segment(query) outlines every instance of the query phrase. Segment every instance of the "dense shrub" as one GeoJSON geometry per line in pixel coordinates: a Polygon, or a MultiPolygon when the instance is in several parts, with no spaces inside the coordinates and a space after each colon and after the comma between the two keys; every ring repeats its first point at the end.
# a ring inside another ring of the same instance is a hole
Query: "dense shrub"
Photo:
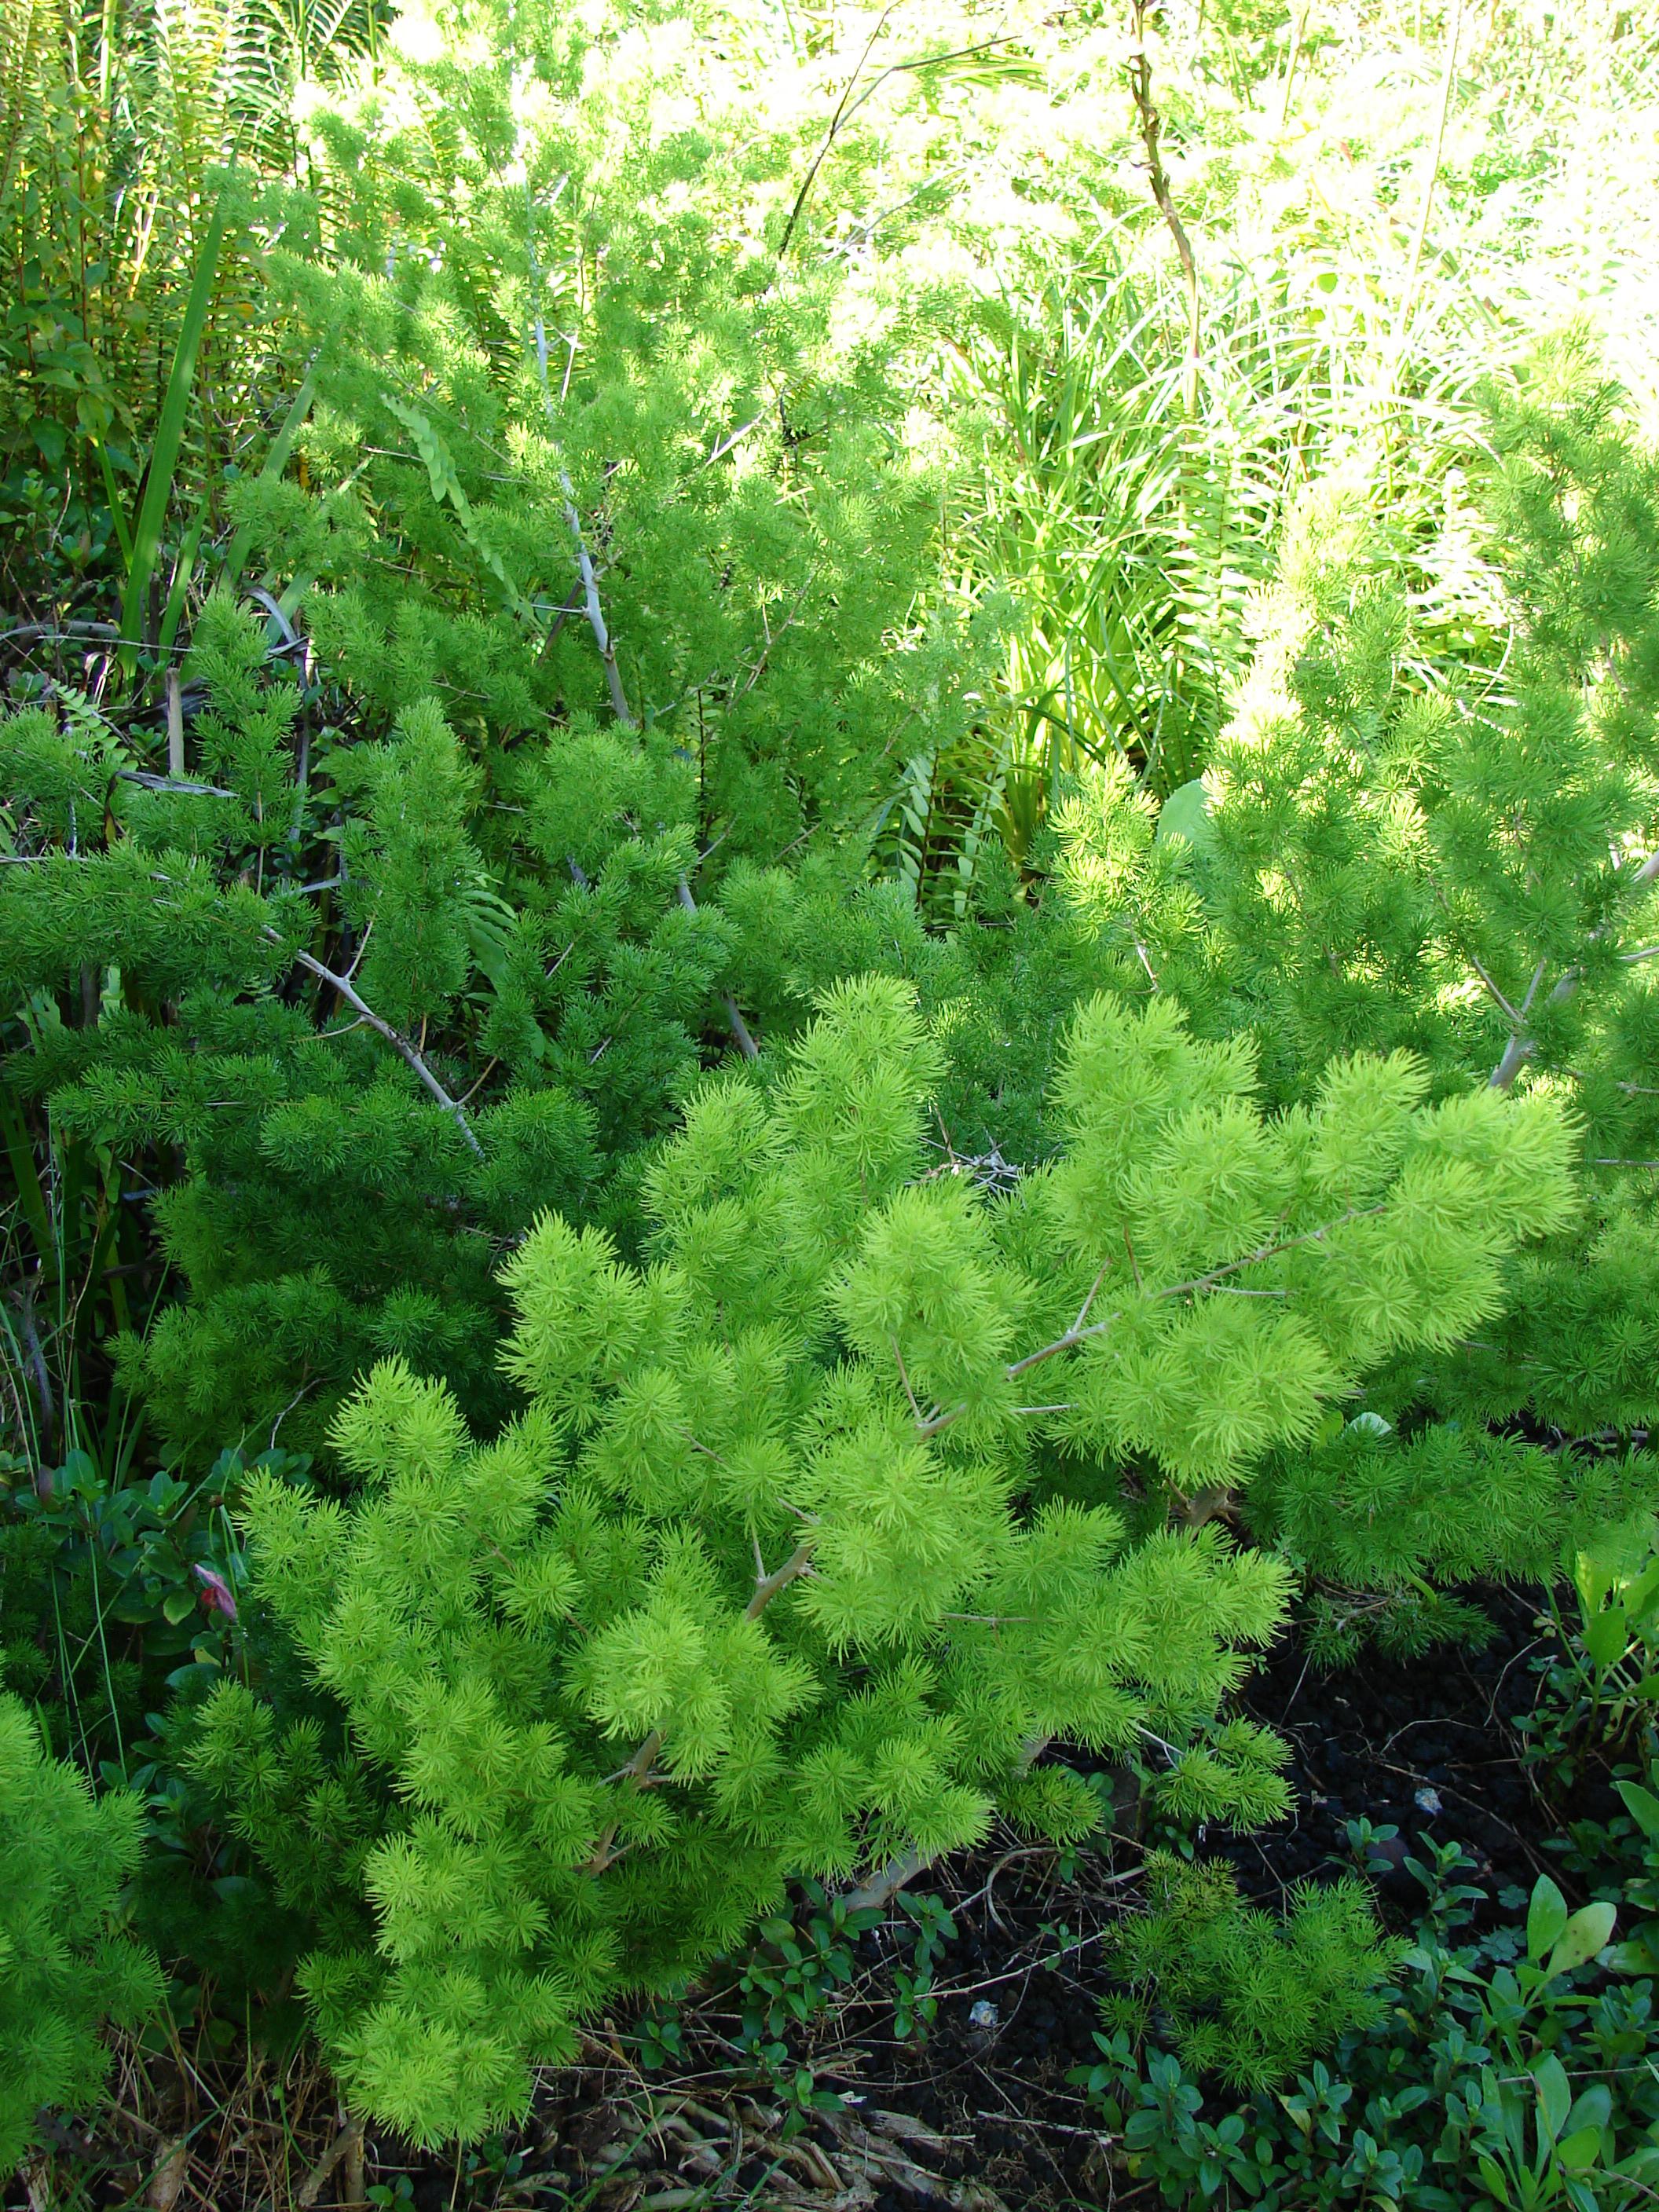
{"type": "Polygon", "coordinates": [[[422,2140],[476,2132],[528,2096],[531,2063],[568,2050],[572,2025],[617,1989],[659,1988],[737,1939],[793,1877],[920,1861],[981,1836],[994,1812],[1064,1840],[1096,1826],[1097,1795],[1039,1752],[1057,1736],[1123,1753],[1146,1737],[1165,1747],[1172,1811],[1247,1822],[1283,1808],[1274,1747],[1216,1708],[1283,1610],[1285,1578],[1267,1557],[1161,1524],[1175,1502],[1318,1422],[1322,1401],[1401,1344],[1431,1342],[1472,1326],[1500,1297],[1503,1255],[1556,1222],[1569,1199],[1567,1130],[1550,1101],[1484,1092],[1423,1106],[1424,1075],[1403,1058],[1334,1067],[1314,1109],[1264,1121],[1251,1101],[1248,1054],[1189,1042],[1174,1010],[1095,1001],[1079,1016],[1060,1080],[1066,1152],[1000,1202],[948,1177],[917,1181],[937,1051],[896,984],[872,980],[839,991],[768,1088],[740,1077],[706,1085],[643,1184],[649,1266],[627,1267],[602,1234],[544,1216],[506,1271],[518,1316],[501,1359],[528,1404],[495,1442],[472,1444],[452,1395],[396,1361],[380,1367],[337,1420],[335,1449],[362,1492],[347,1508],[264,1476],[246,1504],[253,1586],[349,1718],[350,1751],[326,1760],[313,1723],[279,1731],[247,1690],[228,1685],[205,1710],[194,1764],[295,1902],[336,1893],[326,1919],[343,1927],[357,1885],[375,1920],[375,1948],[324,1947],[304,1970],[325,2042],[354,2096],[422,2140]],[[1052,1463],[1135,1461],[1158,1504],[1028,1506],[1052,1463]]]}
{"type": "Polygon", "coordinates": [[[0,2170],[14,2167],[30,2142],[39,2106],[81,2105],[97,2095],[108,2063],[100,2033],[106,2021],[132,2025],[157,2002],[161,1989],[154,1960],[120,1932],[122,1887],[136,1868],[141,1846],[140,1808],[120,1792],[94,1797],[83,1775],[46,1755],[32,1717],[18,1698],[0,1694],[0,2170]]]}
{"type": "MultiPolygon", "coordinates": [[[[86,1764],[143,1782],[152,1821],[143,1923],[211,1982],[284,1985],[291,1965],[349,2094],[424,2142],[484,2129],[613,1995],[665,1987],[744,1935],[794,1877],[889,1881],[1003,1820],[1073,1844],[1101,1802],[1043,1751],[1065,1740],[1143,1767],[1170,1817],[1265,1820],[1285,1803],[1277,1746],[1227,1711],[1249,1653],[1305,1599],[1319,1655],[1480,1630],[1464,1584],[1535,1577],[1655,1503],[1654,982],[1659,901],[1659,470],[1583,342],[1529,356],[1562,182],[1608,160],[1565,129],[1589,34],[1488,22],[1480,158],[1449,152],[1460,12],[1437,107],[1409,70],[1357,115],[1308,13],[1223,7],[1210,45],[1164,9],[1126,99],[1121,43],[1089,7],[986,36],[976,8],[928,7],[901,56],[883,15],[851,70],[836,27],[734,11],[455,0],[439,21],[348,9],[303,94],[273,44],[214,46],[109,7],[96,40],[66,0],[0,27],[0,251],[19,283],[0,340],[0,520],[44,618],[9,630],[0,767],[5,1413],[27,1457],[0,1556],[4,1665],[86,1764]],[[1168,157],[1200,248],[1191,306],[1175,286],[1168,157]],[[1340,157],[1344,191],[1284,189],[1295,97],[1308,175],[1340,157]]],[[[1346,1890],[1274,1932],[1176,1877],[1146,1943],[1203,1924],[1201,1982],[1164,1995],[1191,2057],[1255,2081],[1328,2037],[1382,1963],[1346,1890]]],[[[1605,35],[1605,83],[1638,85],[1622,16],[1605,35]]]]}

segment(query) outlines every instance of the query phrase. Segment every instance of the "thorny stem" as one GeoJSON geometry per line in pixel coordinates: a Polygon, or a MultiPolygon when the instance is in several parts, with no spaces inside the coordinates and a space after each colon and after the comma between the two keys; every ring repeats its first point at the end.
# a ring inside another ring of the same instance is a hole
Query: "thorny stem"
{"type": "Polygon", "coordinates": [[[1468,950],[1466,954],[1481,982],[1500,1009],[1516,1029],[1522,1028],[1546,964],[1540,960],[1521,1008],[1517,1010],[1501,989],[1475,954],[1468,950]]]}
{"type": "Polygon", "coordinates": [[[1546,969],[1546,962],[1540,959],[1535,968],[1520,1010],[1512,1009],[1472,953],[1468,956],[1483,981],[1512,1022],[1511,1034],[1500,1060],[1489,1080],[1489,1087],[1509,1090],[1522,1063],[1534,1048],[1524,1034],[1531,1006],[1546,969]]]}
{"type": "MultiPolygon", "coordinates": [[[[728,993],[722,994],[722,1005],[733,1036],[740,1051],[746,1059],[756,1060],[759,1058],[759,1049],[733,995],[728,993]]],[[[694,915],[699,910],[685,875],[681,873],[678,884],[678,894],[681,905],[689,912],[694,915]]]]}
{"type": "MultiPolygon", "coordinates": [[[[1472,953],[1468,953],[1475,971],[1510,1019],[1510,1036],[1500,1060],[1486,1079],[1488,1091],[1507,1091],[1538,1047],[1526,1033],[1526,1016],[1532,1012],[1533,997],[1544,973],[1544,963],[1539,962],[1517,1014],[1472,953]]],[[[1543,1005],[1563,1007],[1577,990],[1584,970],[1577,963],[1563,971],[1543,1005]]],[[[1659,852],[1651,852],[1630,880],[1632,890],[1645,890],[1659,875],[1659,852]]],[[[1659,951],[1659,945],[1651,945],[1642,951],[1619,954],[1622,960],[1649,960],[1659,951]]],[[[1590,932],[1590,945],[1606,935],[1609,922],[1601,922],[1601,927],[1590,932]]]]}
{"type": "MultiPolygon", "coordinates": [[[[1109,1259],[1103,1261],[1079,1311],[1073,1328],[1079,1328],[1083,1326],[1111,1263],[1109,1259]]],[[[1136,1277],[1138,1288],[1139,1279],[1137,1269],[1136,1277]]],[[[1127,1244],[1127,1231],[1125,1236],[1126,1248],[1127,1244]]],[[[1133,1265],[1133,1252],[1130,1258],[1133,1265]]]]}
{"type": "Polygon", "coordinates": [[[1018,40],[1022,33],[1004,33],[974,45],[908,61],[891,64],[881,70],[855,100],[853,96],[870,54],[899,2],[892,0],[873,28],[805,175],[792,208],[776,253],[780,267],[787,252],[811,189],[842,128],[876,93],[888,77],[907,72],[916,72],[955,60],[973,58],[1018,40]]]}
{"type": "Polygon", "coordinates": [[[343,2202],[355,2204],[362,2203],[362,2182],[364,2121],[349,2118],[342,2112],[343,2126],[324,2156],[301,2185],[294,2201],[301,2208],[314,2207],[337,2166],[344,2160],[348,2166],[348,2178],[343,2202]]]}
{"type": "Polygon", "coordinates": [[[807,1572],[811,1564],[813,1538],[810,1535],[804,1538],[794,1552],[778,1569],[757,1579],[754,1593],[742,1617],[747,1623],[757,1620],[775,1596],[791,1583],[807,1572]]]}
{"type": "Polygon", "coordinates": [[[1357,1219],[1375,1217],[1387,1211],[1388,1200],[1367,1206],[1349,1208],[1342,1214],[1314,1230],[1260,1246],[1251,1253],[1199,1276],[1167,1287],[1156,1295],[1164,1298],[1204,1291],[1216,1285],[1227,1276],[1294,1249],[1324,1241],[1334,1231],[1357,1219]]]}
{"type": "MultiPolygon", "coordinates": [[[[121,769],[114,771],[117,780],[129,781],[151,791],[173,793],[180,794],[235,799],[237,793],[222,787],[173,776],[163,776],[147,771],[121,769]]],[[[331,884],[302,886],[307,890],[330,888],[331,884]]]]}
{"type": "MultiPolygon", "coordinates": [[[[306,951],[295,950],[292,956],[296,963],[331,988],[356,1011],[361,1020],[392,1044],[442,1109],[453,1116],[465,1140],[476,1156],[483,1157],[483,1150],[460,1103],[452,1097],[409,1039],[368,1006],[348,977],[333,971],[306,951]]],[[[269,928],[264,933],[270,941],[281,945],[284,940],[277,931],[269,928]]]]}
{"type": "Polygon", "coordinates": [[[1224,1485],[1212,1485],[1202,1487],[1184,1501],[1182,1515],[1183,1524],[1190,1528],[1200,1527],[1213,1519],[1232,1520],[1235,1516],[1235,1499],[1231,1488],[1224,1485]]]}
{"type": "Polygon", "coordinates": [[[173,781],[183,781],[185,775],[185,735],[181,687],[178,665],[170,664],[166,672],[166,706],[168,776],[173,781]]]}
{"type": "Polygon", "coordinates": [[[1188,303],[1188,339],[1183,380],[1183,408],[1188,417],[1196,411],[1200,350],[1201,316],[1199,273],[1190,239],[1176,207],[1161,151],[1163,120],[1152,99],[1151,70],[1145,44],[1146,0],[1133,0],[1133,34],[1136,45],[1127,64],[1128,86],[1137,111],[1152,196],[1171,234],[1181,266],[1188,303]]]}
{"type": "MultiPolygon", "coordinates": [[[[933,1863],[935,1852],[924,1853],[913,1846],[872,1875],[866,1882],[843,1895],[842,1902],[847,1911],[884,1908],[893,1897],[933,1863]]],[[[1033,1735],[1022,1745],[1018,1771],[1027,1773],[1036,1764],[1051,1740],[1045,1735],[1033,1735]]]]}
{"type": "MultiPolygon", "coordinates": [[[[755,1621],[783,1589],[811,1571],[814,1539],[809,1533],[781,1566],[767,1574],[757,1544],[757,1577],[754,1590],[742,1617],[746,1623],[755,1621]]],[[[653,1730],[644,1739],[630,1759],[605,1779],[608,1783],[630,1782],[636,1788],[649,1788],[653,1781],[652,1768],[664,1741],[660,1729],[653,1730]]],[[[617,1855],[613,1849],[619,1822],[613,1820],[604,1831],[586,1866],[587,1873],[602,1874],[617,1855]]]]}
{"type": "MultiPolygon", "coordinates": [[[[787,222],[777,253],[780,264],[787,254],[805,204],[818,172],[848,113],[848,105],[866,62],[894,10],[895,0],[882,15],[872,32],[799,188],[787,222]]],[[[888,71],[876,80],[878,85],[888,71]]],[[[863,96],[867,99],[874,86],[863,96]]]]}
{"type": "MultiPolygon", "coordinates": [[[[1352,1208],[1317,1229],[1262,1245],[1239,1259],[1154,1293],[1160,1299],[1200,1294],[1224,1285],[1224,1278],[1297,1248],[1322,1242],[1336,1230],[1357,1219],[1374,1217],[1387,1211],[1387,1200],[1370,1206],[1352,1208]]],[[[1010,1381],[1050,1358],[1108,1331],[1121,1316],[1115,1311],[1102,1322],[1082,1325],[1095,1295],[1092,1290],[1077,1323],[1052,1342],[1009,1364],[1003,1372],[1010,1381]]],[[[939,1433],[958,1419],[964,1409],[959,1404],[918,1425],[917,1434],[925,1438],[939,1433]]],[[[1236,1293],[1239,1295],[1283,1295],[1279,1292],[1236,1293]]]]}
{"type": "Polygon", "coordinates": [[[580,520],[575,507],[574,489],[568,473],[561,470],[561,483],[565,501],[565,519],[575,541],[577,560],[587,618],[605,666],[613,712],[617,721],[631,730],[638,726],[626,698],[618,666],[614,641],[608,630],[598,589],[597,575],[582,533],[580,520]]]}
{"type": "MultiPolygon", "coordinates": [[[[586,617],[605,667],[613,713],[619,722],[631,730],[639,726],[629,706],[618,667],[614,641],[608,630],[599,592],[597,575],[583,532],[569,472],[561,469],[560,480],[564,502],[564,518],[574,538],[582,599],[586,617]]],[[[535,297],[534,331],[538,374],[550,422],[554,416],[554,404],[550,392],[545,324],[540,304],[540,273],[535,249],[534,207],[527,194],[528,249],[532,291],[535,297]]]]}
{"type": "MultiPolygon", "coordinates": [[[[604,665],[614,716],[623,727],[637,731],[639,725],[627,699],[619,669],[614,638],[608,628],[599,590],[597,574],[584,536],[569,474],[562,469],[560,481],[564,497],[564,516],[574,542],[580,587],[586,617],[604,665]]],[[[722,1005],[738,1048],[747,1060],[758,1060],[759,1049],[732,994],[722,994],[722,1005]]],[[[545,329],[538,305],[535,320],[538,370],[550,418],[553,411],[548,374],[545,329]]],[[[699,910],[685,875],[678,878],[678,893],[681,905],[691,915],[699,910]]],[[[533,210],[530,244],[532,283],[540,285],[534,252],[533,210]]],[[[574,861],[569,864],[579,882],[583,880],[574,861]]]]}
{"type": "Polygon", "coordinates": [[[913,1414],[919,1424],[924,1419],[912,1387],[896,1334],[892,1334],[890,1340],[901,1380],[913,1414]]]}
{"type": "MultiPolygon", "coordinates": [[[[1527,1017],[1547,964],[1540,960],[1519,1012],[1510,1007],[1471,952],[1468,956],[1483,982],[1511,1019],[1512,1033],[1488,1081],[1488,1087],[1510,1090],[1522,1065],[1535,1049],[1535,1042],[1527,1035],[1527,1017]]],[[[1582,966],[1576,963],[1565,969],[1547,996],[1546,1006],[1563,1005],[1574,995],[1582,979],[1582,966]]],[[[1658,850],[1643,861],[1631,879],[1632,890],[1642,890],[1659,879],[1659,854],[1658,850]]],[[[1623,962],[1635,962],[1659,954],[1659,945],[1619,956],[1623,962]]],[[[1592,945],[1604,938],[1610,925],[1604,923],[1589,933],[1592,945]]]]}

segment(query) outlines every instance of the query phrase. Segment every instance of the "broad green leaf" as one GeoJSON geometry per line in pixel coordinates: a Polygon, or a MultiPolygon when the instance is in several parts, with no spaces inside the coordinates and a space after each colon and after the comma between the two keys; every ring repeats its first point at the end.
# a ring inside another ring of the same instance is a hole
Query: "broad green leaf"
{"type": "Polygon", "coordinates": [[[1628,1810],[1648,1838],[1659,1841],[1659,1798],[1641,1784],[1621,1781],[1615,1784],[1628,1810]]]}
{"type": "Polygon", "coordinates": [[[1598,1609],[1613,1585],[1609,1571],[1588,1553],[1580,1553],[1576,1559],[1574,1582],[1586,1620],[1598,1609]]]}
{"type": "Polygon", "coordinates": [[[1583,1907],[1571,1916],[1546,1964],[1546,1978],[1553,1978],[1585,1964],[1607,1946],[1616,1922],[1616,1908],[1609,1902],[1596,1902],[1583,1907]]]}
{"type": "Polygon", "coordinates": [[[302,570],[289,581],[277,598],[276,604],[283,616],[291,622],[301,602],[314,583],[315,578],[310,572],[302,570]]]}
{"type": "Polygon", "coordinates": [[[182,542],[175,564],[173,574],[158,635],[158,651],[164,662],[172,647],[186,602],[189,586],[194,573],[197,551],[208,516],[209,501],[204,494],[182,542]]]}
{"type": "Polygon", "coordinates": [[[1517,2161],[1525,2160],[1528,2118],[1531,2109],[1531,2100],[1525,2097],[1521,2083],[1500,2079],[1494,2068],[1487,2064],[1481,2069],[1480,2110],[1488,2125],[1501,2131],[1504,2140],[1517,2161]]]}
{"type": "Polygon", "coordinates": [[[1528,1956],[1540,1960],[1559,1940],[1567,1924],[1568,1912],[1565,1897],[1556,1883],[1547,1875],[1540,1875],[1534,1886],[1528,1909],[1527,1925],[1528,1956]]]}
{"type": "Polygon", "coordinates": [[[1495,2161],[1482,2154],[1478,2160],[1478,2166],[1483,2184],[1493,2200],[1508,2212],[1513,2203],[1505,2179],[1495,2161]]]}
{"type": "Polygon", "coordinates": [[[1201,776],[1179,787],[1164,800],[1159,812],[1156,836],[1158,842],[1177,836],[1195,848],[1205,844],[1211,833],[1206,791],[1201,776]]]}
{"type": "Polygon", "coordinates": [[[1583,2171],[1596,2162],[1601,2148],[1602,2130],[1599,2126],[1590,2125],[1578,2130],[1559,2140],[1556,2148],[1556,2154],[1561,2165],[1569,2171],[1583,2171]]]}
{"type": "Polygon", "coordinates": [[[132,534],[127,521],[108,453],[103,441],[100,438],[95,443],[105,488],[107,505],[123,558],[130,568],[132,556],[132,534]]]}
{"type": "Polygon", "coordinates": [[[1587,1654],[1598,1668],[1607,1669],[1617,1662],[1625,1650],[1629,1638],[1625,1607],[1616,1601],[1587,1620],[1582,1635],[1587,1654]]]}
{"type": "Polygon", "coordinates": [[[1632,1625],[1640,1623],[1659,1607],[1659,1556],[1656,1558],[1626,1584],[1621,1593],[1627,1616],[1632,1625]]]}
{"type": "Polygon", "coordinates": [[[15,1188],[34,1239],[43,1267],[49,1264],[55,1245],[51,1206],[39,1175],[27,1127],[15,1097],[0,1090],[0,1141],[3,1141],[13,1174],[15,1188]]]}
{"type": "Polygon", "coordinates": [[[1588,2126],[1601,2130],[1609,2125],[1612,2116],[1612,2095],[1606,2083],[1597,2083],[1581,2094],[1575,2101],[1567,2117],[1566,2129],[1569,2134],[1588,2126]]]}
{"type": "Polygon", "coordinates": [[[1553,2052],[1545,2057],[1534,2069],[1534,2079],[1537,2090],[1541,2120],[1552,2139],[1559,2136],[1565,2126],[1571,2106],[1572,2094],[1567,2075],[1559,2057],[1553,2052]]]}

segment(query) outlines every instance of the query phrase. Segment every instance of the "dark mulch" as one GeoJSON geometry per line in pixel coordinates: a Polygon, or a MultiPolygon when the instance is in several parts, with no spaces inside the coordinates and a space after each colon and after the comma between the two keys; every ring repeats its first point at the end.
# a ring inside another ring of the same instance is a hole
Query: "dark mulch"
{"type": "Polygon", "coordinates": [[[1297,1806],[1290,1823],[1221,1848],[1238,1869],[1243,1888],[1266,1901],[1318,1872],[1346,1843],[1346,1823],[1360,1817],[1399,1829],[1399,1841],[1389,1850],[1395,1869],[1378,1881],[1383,1906],[1410,1910],[1424,1894],[1403,1866],[1408,1854],[1422,1857],[1429,1843],[1458,1840],[1476,1861],[1475,1879],[1495,1898],[1504,1888],[1530,1889],[1540,1873],[1560,1870],[1541,1846],[1559,1825],[1533,1789],[1522,1760],[1516,1723],[1533,1710],[1539,1686],[1535,1667],[1553,1641],[1540,1621],[1540,1598],[1494,1590],[1483,1601],[1497,1632],[1484,1650],[1444,1646],[1408,1661],[1370,1652],[1354,1667],[1322,1677],[1292,1644],[1280,1647],[1249,1687],[1248,1710],[1291,1743],[1297,1806]]]}

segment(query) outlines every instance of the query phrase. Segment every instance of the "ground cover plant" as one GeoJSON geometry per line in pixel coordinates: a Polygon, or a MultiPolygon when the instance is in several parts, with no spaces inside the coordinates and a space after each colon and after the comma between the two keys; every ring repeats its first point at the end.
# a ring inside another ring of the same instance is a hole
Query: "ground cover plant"
{"type": "Polygon", "coordinates": [[[0,27],[0,1136],[4,1136],[0,1692],[15,1722],[0,2011],[22,2055],[8,2153],[30,2203],[196,2191],[215,2100],[218,2199],[431,2191],[494,2202],[993,2201],[948,2145],[994,2116],[849,2102],[938,2049],[985,2066],[1009,1984],[1054,1984],[1029,2126],[1046,2146],[1008,2201],[1423,2204],[1623,2205],[1650,2191],[1653,1838],[1654,947],[1659,920],[1659,479],[1650,289],[1656,27],[1642,10],[1273,6],[726,9],[695,4],[302,9],[40,0],[0,27]],[[1526,1862],[1492,1894],[1455,1832],[1401,1833],[1373,1802],[1269,1894],[1249,1872],[1305,1818],[1306,1763],[1255,1686],[1263,1666],[1397,1668],[1491,1648],[1516,1602],[1552,1656],[1529,1704],[1526,1862]],[[998,1963],[996,1889],[1013,1866],[1047,1916],[998,1963]],[[100,2152],[118,2123],[150,2130],[136,2167],[100,2152]],[[648,2175],[669,2113],[691,2166],[648,2175]]]}

